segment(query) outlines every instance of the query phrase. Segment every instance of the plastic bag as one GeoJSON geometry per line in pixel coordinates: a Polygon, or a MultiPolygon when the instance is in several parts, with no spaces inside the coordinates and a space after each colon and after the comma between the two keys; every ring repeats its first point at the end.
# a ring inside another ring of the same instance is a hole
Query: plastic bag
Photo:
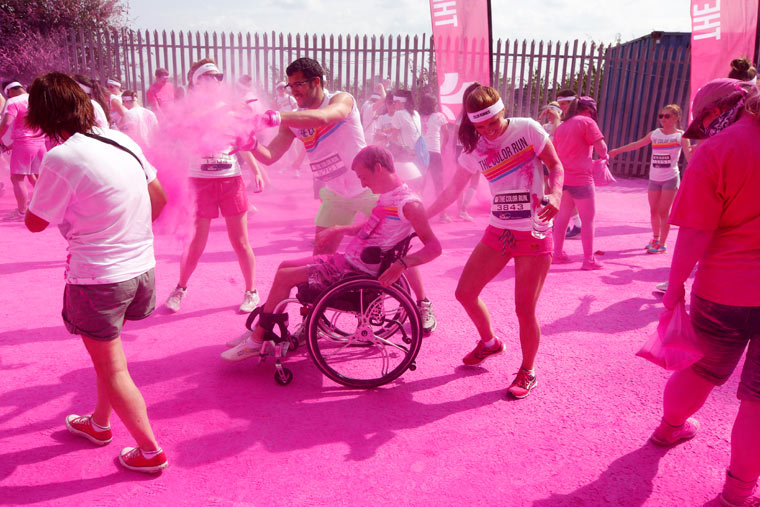
{"type": "Polygon", "coordinates": [[[593,173],[594,183],[597,187],[609,185],[610,184],[616,182],[616,180],[609,170],[608,161],[607,159],[598,159],[592,161],[593,167],[593,173]]]}
{"type": "Polygon", "coordinates": [[[678,370],[688,367],[703,357],[696,336],[685,308],[685,302],[680,300],[672,310],[664,310],[660,315],[657,329],[637,353],[636,355],[652,362],[668,370],[678,370]]]}

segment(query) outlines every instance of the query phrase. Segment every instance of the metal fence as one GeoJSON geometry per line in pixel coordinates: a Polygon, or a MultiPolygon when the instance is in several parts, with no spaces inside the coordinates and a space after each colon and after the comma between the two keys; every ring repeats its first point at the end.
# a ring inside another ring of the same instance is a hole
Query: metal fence
{"type": "MultiPolygon", "coordinates": [[[[260,89],[272,94],[275,83],[285,79],[285,69],[292,60],[304,56],[315,58],[325,67],[330,88],[349,91],[361,101],[367,98],[379,80],[389,77],[394,86],[418,92],[438,90],[435,68],[434,40],[431,35],[409,36],[309,35],[274,33],[233,33],[133,31],[126,30],[104,32],[69,32],[63,52],[69,72],[89,74],[104,80],[109,77],[121,78],[124,88],[134,89],[144,96],[157,68],[168,68],[175,86],[185,86],[191,63],[205,57],[213,57],[230,82],[249,74],[260,89]]],[[[563,43],[538,41],[495,40],[492,49],[492,84],[504,98],[508,115],[537,117],[541,107],[554,98],[558,89],[571,88],[598,100],[601,125],[611,146],[619,146],[655,127],[653,118],[657,108],[667,103],[686,104],[689,50],[653,42],[648,45],[641,42],[644,38],[629,44],[614,46],[576,41],[563,43]]],[[[613,173],[629,176],[645,176],[648,169],[648,156],[641,150],[636,154],[613,161],[613,173]]]]}

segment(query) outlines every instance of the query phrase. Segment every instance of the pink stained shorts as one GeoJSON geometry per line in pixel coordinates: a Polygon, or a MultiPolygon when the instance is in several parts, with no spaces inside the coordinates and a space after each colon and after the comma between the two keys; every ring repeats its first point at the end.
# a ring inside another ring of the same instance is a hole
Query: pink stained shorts
{"type": "Polygon", "coordinates": [[[546,237],[542,239],[538,239],[533,237],[530,231],[515,231],[507,229],[501,229],[489,224],[480,241],[485,245],[495,250],[500,251],[503,255],[512,257],[529,256],[537,256],[547,254],[551,254],[553,250],[553,242],[551,228],[547,233],[546,237]]]}
{"type": "Polygon", "coordinates": [[[10,166],[10,172],[14,175],[23,175],[38,174],[42,160],[47,150],[44,142],[33,142],[15,141],[11,147],[10,166]]]}
{"type": "Polygon", "coordinates": [[[241,176],[220,178],[191,178],[191,183],[195,192],[196,202],[196,217],[209,219],[218,218],[220,209],[223,217],[237,216],[248,210],[248,204],[245,185],[241,176]]]}

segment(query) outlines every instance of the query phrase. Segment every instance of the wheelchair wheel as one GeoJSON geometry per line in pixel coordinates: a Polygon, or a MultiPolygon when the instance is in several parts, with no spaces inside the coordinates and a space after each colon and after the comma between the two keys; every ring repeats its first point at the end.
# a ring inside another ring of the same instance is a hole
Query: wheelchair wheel
{"type": "Polygon", "coordinates": [[[384,287],[375,280],[364,279],[340,282],[326,291],[314,305],[307,322],[309,352],[317,367],[331,380],[346,386],[360,388],[373,388],[395,380],[413,364],[421,346],[422,329],[419,314],[413,301],[409,295],[395,286],[384,287]]]}

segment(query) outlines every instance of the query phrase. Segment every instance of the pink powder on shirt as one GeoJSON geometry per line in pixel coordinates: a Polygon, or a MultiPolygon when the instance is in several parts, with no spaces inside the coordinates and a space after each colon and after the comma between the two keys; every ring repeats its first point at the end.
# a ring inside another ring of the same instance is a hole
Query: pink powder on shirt
{"type": "Polygon", "coordinates": [[[577,115],[559,125],[556,130],[553,139],[553,143],[564,170],[564,185],[576,186],[593,184],[593,173],[592,156],[594,143],[605,138],[593,118],[581,115],[577,115]]]}

